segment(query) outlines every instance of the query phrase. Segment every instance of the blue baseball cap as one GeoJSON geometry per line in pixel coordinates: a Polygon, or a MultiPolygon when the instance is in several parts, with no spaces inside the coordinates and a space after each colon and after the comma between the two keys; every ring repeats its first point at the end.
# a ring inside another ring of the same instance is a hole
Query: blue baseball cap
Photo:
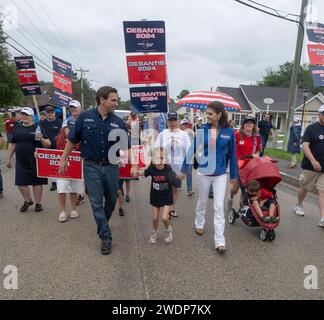
{"type": "Polygon", "coordinates": [[[168,120],[178,120],[178,114],[175,112],[172,112],[168,113],[168,120]]]}

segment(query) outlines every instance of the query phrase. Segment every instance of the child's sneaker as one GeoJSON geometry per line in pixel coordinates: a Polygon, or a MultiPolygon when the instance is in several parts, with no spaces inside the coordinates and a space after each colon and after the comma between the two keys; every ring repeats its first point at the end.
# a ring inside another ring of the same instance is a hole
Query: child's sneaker
{"type": "Polygon", "coordinates": [[[169,227],[165,232],[165,242],[167,243],[171,243],[173,239],[172,231],[173,231],[171,226],[169,226],[169,227]]]}
{"type": "Polygon", "coordinates": [[[270,223],[272,219],[270,218],[272,217],[266,217],[262,216],[264,217],[260,217],[260,220],[264,223],[270,223]]]}
{"type": "Polygon", "coordinates": [[[157,231],[153,231],[150,237],[149,242],[149,243],[154,244],[156,244],[157,243],[158,233],[157,231]]]}
{"type": "Polygon", "coordinates": [[[321,219],[318,225],[323,228],[324,228],[324,218],[321,218],[321,219]]]}

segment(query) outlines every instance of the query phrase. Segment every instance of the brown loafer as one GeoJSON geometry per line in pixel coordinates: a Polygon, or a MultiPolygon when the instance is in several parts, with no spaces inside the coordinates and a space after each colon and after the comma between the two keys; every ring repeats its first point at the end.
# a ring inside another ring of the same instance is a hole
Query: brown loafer
{"type": "Polygon", "coordinates": [[[200,236],[202,236],[204,234],[204,230],[202,229],[195,229],[196,234],[200,236]]]}
{"type": "Polygon", "coordinates": [[[225,254],[227,250],[226,250],[225,246],[219,246],[221,247],[217,247],[216,250],[220,255],[224,255],[225,254]]]}

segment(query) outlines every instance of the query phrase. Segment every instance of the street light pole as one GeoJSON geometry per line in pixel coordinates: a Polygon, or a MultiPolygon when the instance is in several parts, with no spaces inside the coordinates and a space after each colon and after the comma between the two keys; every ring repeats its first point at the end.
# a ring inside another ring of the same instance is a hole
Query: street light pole
{"type": "Polygon", "coordinates": [[[304,89],[303,92],[304,103],[303,106],[302,118],[301,123],[301,132],[303,132],[304,125],[305,111],[305,107],[307,99],[309,95],[309,91],[306,89],[304,89]]]}

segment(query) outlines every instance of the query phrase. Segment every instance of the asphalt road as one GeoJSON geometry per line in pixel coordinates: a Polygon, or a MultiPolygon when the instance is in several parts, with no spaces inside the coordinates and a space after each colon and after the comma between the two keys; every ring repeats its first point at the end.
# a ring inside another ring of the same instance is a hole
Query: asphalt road
{"type": "MultiPolygon", "coordinates": [[[[282,219],[275,242],[262,242],[259,238],[260,230],[246,227],[240,220],[234,226],[226,225],[226,234],[228,253],[223,257],[216,254],[213,245],[213,227],[210,201],[206,231],[203,237],[196,236],[194,232],[194,219],[197,196],[188,199],[184,187],[178,204],[180,217],[172,220],[174,231],[174,242],[167,246],[162,240],[156,245],[149,244],[148,239],[151,228],[151,215],[149,205],[149,180],[134,182],[132,189],[132,203],[124,205],[127,211],[126,217],[120,217],[115,213],[111,222],[113,234],[113,250],[110,256],[100,256],[100,243],[96,234],[96,228],[88,201],[80,208],[80,219],[62,224],[57,223],[58,212],[55,192],[50,192],[46,187],[43,204],[46,210],[39,215],[31,210],[24,214],[19,213],[19,207],[22,203],[21,198],[13,184],[14,171],[4,170],[5,198],[0,200],[0,299],[169,299],[324,299],[324,269],[323,248],[324,230],[317,226],[319,218],[318,207],[313,195],[305,204],[306,216],[302,218],[294,216],[292,209],[295,203],[295,191],[293,187],[283,185],[279,187],[279,197],[282,213],[282,219]],[[9,291],[2,286],[5,276],[2,272],[7,265],[15,265],[18,269],[18,289],[9,291]],[[305,290],[304,285],[304,268],[308,265],[316,265],[319,275],[318,290],[305,290]]],[[[161,228],[160,239],[163,235],[163,228],[161,228]]]]}

